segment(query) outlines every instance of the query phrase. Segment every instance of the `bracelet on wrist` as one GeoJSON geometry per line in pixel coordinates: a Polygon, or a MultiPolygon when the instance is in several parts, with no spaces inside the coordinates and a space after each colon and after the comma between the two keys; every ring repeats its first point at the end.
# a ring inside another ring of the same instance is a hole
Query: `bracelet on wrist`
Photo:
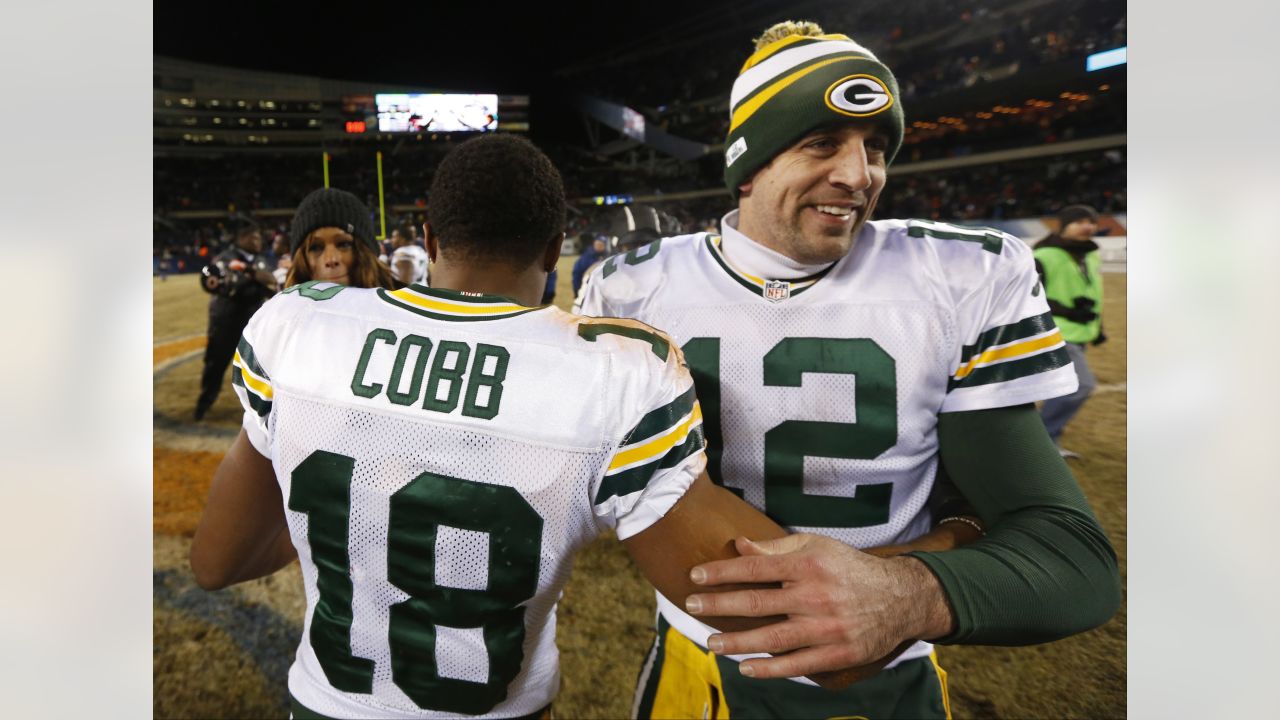
{"type": "Polygon", "coordinates": [[[947,523],[956,522],[966,524],[972,527],[980,533],[980,535],[985,535],[985,530],[981,524],[977,521],[968,517],[958,516],[950,516],[937,521],[936,526],[940,526],[947,523]]]}

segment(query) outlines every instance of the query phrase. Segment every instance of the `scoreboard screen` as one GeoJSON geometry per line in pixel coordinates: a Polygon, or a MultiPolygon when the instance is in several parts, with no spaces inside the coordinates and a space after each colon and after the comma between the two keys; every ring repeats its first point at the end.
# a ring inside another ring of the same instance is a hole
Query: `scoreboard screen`
{"type": "Polygon", "coordinates": [[[498,96],[494,94],[376,94],[378,132],[471,132],[496,131],[498,126],[498,96]]]}

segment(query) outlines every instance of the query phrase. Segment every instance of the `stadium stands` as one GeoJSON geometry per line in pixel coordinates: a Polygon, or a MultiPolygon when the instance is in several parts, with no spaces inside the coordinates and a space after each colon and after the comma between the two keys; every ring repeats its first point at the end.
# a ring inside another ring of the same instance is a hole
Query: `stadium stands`
{"type": "MultiPolygon", "coordinates": [[[[1125,69],[1085,73],[1084,55],[1125,45],[1125,5],[1117,0],[989,0],[960,3],[926,0],[903,4],[878,2],[807,7],[806,15],[829,27],[858,28],[858,38],[898,70],[909,127],[879,212],[956,220],[1007,219],[1051,214],[1065,203],[1084,202],[1110,213],[1125,211],[1125,69]]],[[[433,167],[462,134],[378,133],[368,105],[374,92],[414,90],[214,67],[157,57],[155,91],[155,258],[170,257],[166,268],[190,270],[201,252],[216,252],[225,241],[225,227],[237,216],[252,217],[270,227],[286,227],[294,204],[325,181],[325,152],[329,184],[355,192],[375,214],[385,207],[386,227],[422,220],[433,167]],[[352,131],[358,116],[374,122],[352,131]],[[376,159],[381,152],[381,193],[376,159]]],[[[635,109],[652,127],[707,145],[707,155],[685,162],[597,125],[576,141],[537,139],[562,171],[571,203],[570,232],[605,231],[605,212],[586,198],[625,194],[656,204],[693,230],[715,222],[729,205],[722,187],[722,143],[727,124],[727,79],[737,71],[744,31],[759,24],[749,11],[729,25],[695,13],[688,22],[690,32],[670,37],[620,40],[606,52],[584,51],[582,62],[557,73],[564,84],[635,109]]],[[[529,131],[528,98],[501,96],[499,130],[529,131]]]]}

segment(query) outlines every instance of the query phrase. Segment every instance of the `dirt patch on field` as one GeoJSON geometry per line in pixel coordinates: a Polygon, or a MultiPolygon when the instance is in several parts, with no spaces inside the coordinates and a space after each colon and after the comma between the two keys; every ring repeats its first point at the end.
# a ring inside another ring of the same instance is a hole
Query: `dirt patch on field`
{"type": "Polygon", "coordinates": [[[557,645],[561,651],[562,685],[554,706],[557,717],[598,718],[630,718],[634,685],[645,656],[654,637],[653,627],[656,605],[653,591],[612,533],[608,533],[587,547],[575,560],[573,579],[567,585],[559,608],[557,645]]]}
{"type": "Polygon", "coordinates": [[[217,622],[177,608],[168,607],[158,599],[154,605],[153,646],[153,710],[155,718],[288,718],[287,695],[281,677],[268,677],[256,660],[230,632],[218,626],[217,622]]]}
{"type": "Polygon", "coordinates": [[[191,536],[197,527],[208,493],[213,474],[222,458],[224,453],[180,451],[156,446],[153,450],[153,529],[158,534],[191,536]]]}

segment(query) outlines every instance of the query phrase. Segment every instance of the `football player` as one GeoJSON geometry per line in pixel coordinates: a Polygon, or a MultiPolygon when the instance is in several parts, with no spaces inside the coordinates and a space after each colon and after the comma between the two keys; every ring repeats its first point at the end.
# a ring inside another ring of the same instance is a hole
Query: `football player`
{"type": "Polygon", "coordinates": [[[427,285],[429,260],[425,249],[417,242],[411,229],[407,226],[397,228],[393,230],[391,239],[393,250],[390,263],[397,280],[406,285],[415,283],[427,285]]]}
{"type": "Polygon", "coordinates": [[[242,430],[216,472],[189,558],[198,583],[209,590],[266,575],[300,558],[307,602],[303,637],[288,679],[294,717],[542,717],[559,687],[554,610],[577,550],[611,528],[662,594],[680,600],[696,589],[688,570],[704,560],[733,557],[732,538],[745,535],[762,541],[785,536],[781,528],[706,477],[702,413],[682,353],[666,336],[637,321],[584,319],[537,303],[560,253],[564,212],[562,181],[544,154],[520,137],[497,134],[462,143],[440,164],[433,182],[426,239],[437,285],[363,289],[318,280],[291,287],[263,307],[247,326],[236,353],[234,385],[246,409],[242,430]]]}
{"type": "Polygon", "coordinates": [[[1120,588],[1114,551],[1034,410],[1035,401],[1071,393],[1077,385],[1061,335],[1051,318],[1029,249],[1019,239],[997,231],[918,220],[869,220],[903,137],[903,109],[895,77],[871,52],[845,35],[827,34],[814,24],[785,22],[766,30],[732,86],[724,178],[739,207],[722,220],[722,235],[703,233],[665,238],[606,262],[587,278],[575,310],[587,315],[634,318],[664,329],[684,350],[703,407],[709,476],[796,534],[777,541],[736,543],[744,557],[701,565],[692,572],[708,590],[723,582],[782,582],[781,588],[671,598],[659,589],[658,637],[641,673],[634,713],[640,717],[948,717],[945,679],[928,642],[1015,645],[1051,641],[1104,623],[1118,608],[1120,588]],[[919,565],[893,565],[856,549],[915,539],[941,520],[925,502],[944,470],[979,513],[988,534],[966,549],[909,554],[919,565]],[[886,671],[838,692],[819,688],[797,676],[865,661],[906,645],[886,671]],[[719,634],[702,621],[706,615],[788,616],[785,622],[760,630],[719,634]],[[905,584],[883,595],[866,584],[888,575],[905,584]],[[927,592],[906,592],[918,567],[927,567],[927,592]]]}

